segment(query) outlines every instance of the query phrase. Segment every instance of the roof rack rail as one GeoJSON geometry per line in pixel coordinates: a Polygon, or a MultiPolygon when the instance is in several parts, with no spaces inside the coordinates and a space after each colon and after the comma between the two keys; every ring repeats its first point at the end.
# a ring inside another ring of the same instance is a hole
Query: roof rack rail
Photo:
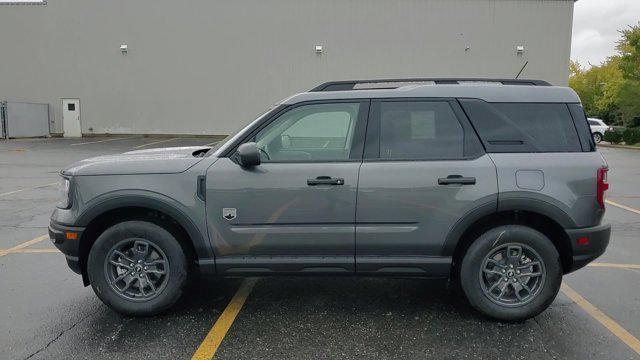
{"type": "Polygon", "coordinates": [[[408,78],[404,79],[388,79],[356,80],[334,81],[324,83],[310,90],[309,92],[336,91],[361,90],[372,89],[394,89],[409,83],[423,83],[446,84],[456,84],[472,82],[480,82],[499,83],[503,85],[520,85],[543,86],[551,86],[551,84],[543,80],[513,79],[468,78],[408,78]],[[380,84],[380,86],[368,86],[358,87],[358,85],[372,85],[375,84],[380,84]],[[390,86],[385,86],[386,82],[390,86]]]}

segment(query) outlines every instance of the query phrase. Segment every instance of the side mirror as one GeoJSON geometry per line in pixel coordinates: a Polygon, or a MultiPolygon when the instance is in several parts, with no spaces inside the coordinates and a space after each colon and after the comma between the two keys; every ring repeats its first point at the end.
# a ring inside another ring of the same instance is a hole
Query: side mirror
{"type": "Polygon", "coordinates": [[[250,142],[242,144],[238,147],[234,156],[235,161],[242,167],[249,167],[256,166],[261,164],[260,152],[255,142],[250,142]]]}

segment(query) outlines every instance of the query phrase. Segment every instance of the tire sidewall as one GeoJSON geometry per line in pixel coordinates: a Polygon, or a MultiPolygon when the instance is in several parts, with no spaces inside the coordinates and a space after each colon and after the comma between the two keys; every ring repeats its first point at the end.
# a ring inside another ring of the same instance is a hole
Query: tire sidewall
{"type": "Polygon", "coordinates": [[[468,249],[463,258],[460,273],[460,281],[464,292],[471,305],[484,314],[503,321],[521,321],[536,316],[547,308],[554,300],[559,290],[562,279],[562,268],[558,252],[552,242],[543,234],[538,231],[528,227],[519,225],[509,225],[498,227],[487,231],[475,240],[468,249]],[[485,256],[498,246],[513,243],[525,245],[536,251],[541,258],[546,271],[542,288],[533,300],[523,305],[512,307],[502,306],[491,301],[482,289],[479,276],[485,256]]]}
{"type": "Polygon", "coordinates": [[[596,143],[600,143],[603,139],[603,135],[599,133],[595,133],[593,134],[594,140],[596,143]]]}
{"type": "Polygon", "coordinates": [[[129,315],[151,315],[159,313],[171,307],[181,296],[187,277],[187,262],[184,251],[176,239],[165,229],[155,224],[143,221],[126,221],[112,226],[102,233],[91,248],[88,259],[87,270],[89,281],[94,291],[103,302],[118,312],[129,315]],[[166,285],[160,294],[147,301],[132,301],[120,297],[108,283],[104,269],[104,263],[110,249],[119,242],[128,238],[140,238],[151,242],[165,253],[169,266],[169,271],[166,285]]]}

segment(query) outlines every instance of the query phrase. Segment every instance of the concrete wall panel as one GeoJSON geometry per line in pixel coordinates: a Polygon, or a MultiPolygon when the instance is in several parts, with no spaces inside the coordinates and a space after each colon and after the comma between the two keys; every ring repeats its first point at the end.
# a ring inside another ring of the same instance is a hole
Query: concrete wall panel
{"type": "Polygon", "coordinates": [[[225,134],[247,123],[274,103],[294,93],[305,91],[322,82],[341,79],[395,77],[514,77],[526,61],[530,62],[520,77],[544,79],[558,85],[567,84],[573,8],[573,0],[192,0],[188,1],[150,0],[53,0],[44,5],[0,5],[0,99],[51,103],[55,132],[62,129],[61,97],[81,98],[83,133],[130,133],[225,134]],[[323,55],[315,54],[315,44],[324,45],[323,55]],[[121,44],[128,44],[128,53],[123,55],[119,49],[121,44]],[[524,54],[516,54],[517,44],[525,47],[524,54]]]}

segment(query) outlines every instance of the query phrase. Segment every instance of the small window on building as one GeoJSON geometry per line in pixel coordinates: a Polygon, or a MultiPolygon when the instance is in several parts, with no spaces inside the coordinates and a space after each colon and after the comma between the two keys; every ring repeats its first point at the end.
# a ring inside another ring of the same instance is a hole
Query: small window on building
{"type": "Polygon", "coordinates": [[[73,103],[68,103],[67,107],[68,109],[68,111],[75,111],[75,104],[73,103]]]}

